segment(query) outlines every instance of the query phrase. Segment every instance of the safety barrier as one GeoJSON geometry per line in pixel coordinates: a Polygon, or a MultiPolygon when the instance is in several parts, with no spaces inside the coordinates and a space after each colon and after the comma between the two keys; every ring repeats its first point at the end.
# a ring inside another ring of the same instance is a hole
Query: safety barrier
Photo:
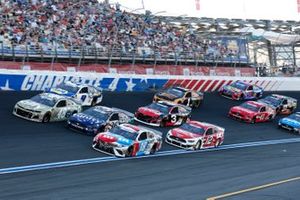
{"type": "Polygon", "coordinates": [[[0,90],[31,91],[35,91],[44,90],[48,88],[53,87],[65,81],[72,81],[80,83],[85,83],[100,87],[105,90],[116,91],[137,91],[154,90],[175,85],[184,87],[198,91],[210,92],[218,90],[223,85],[228,84],[236,80],[240,80],[252,83],[262,87],[266,91],[300,91],[300,78],[294,77],[285,78],[269,77],[245,77],[223,76],[182,76],[160,75],[147,75],[125,74],[100,73],[80,72],[59,72],[35,71],[13,70],[2,70],[0,72],[0,90]]]}

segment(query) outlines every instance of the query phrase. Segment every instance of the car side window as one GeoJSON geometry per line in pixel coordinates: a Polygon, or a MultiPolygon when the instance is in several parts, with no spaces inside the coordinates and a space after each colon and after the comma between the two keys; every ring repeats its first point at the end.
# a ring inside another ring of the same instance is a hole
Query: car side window
{"type": "Polygon", "coordinates": [[[261,107],[260,112],[265,112],[266,111],[266,107],[262,106],[264,107],[261,107]]]}
{"type": "Polygon", "coordinates": [[[192,92],[187,92],[185,96],[186,98],[190,98],[192,96],[191,93],[192,92]]]}
{"type": "Polygon", "coordinates": [[[206,132],[206,135],[212,135],[214,133],[212,128],[208,128],[206,132]]]}
{"type": "Polygon", "coordinates": [[[175,114],[178,113],[178,107],[174,107],[171,112],[171,114],[175,114]]]}
{"type": "Polygon", "coordinates": [[[142,132],[139,136],[138,140],[141,141],[148,139],[147,138],[147,133],[146,132],[142,132]]]}
{"type": "Polygon", "coordinates": [[[253,86],[251,85],[250,85],[247,90],[249,91],[253,90],[253,86]]]}
{"type": "Polygon", "coordinates": [[[88,93],[88,87],[83,87],[80,91],[79,93],[83,94],[84,93],[88,93]]]}
{"type": "Polygon", "coordinates": [[[56,106],[57,107],[61,108],[62,107],[66,107],[66,100],[62,100],[58,102],[56,106]]]}
{"type": "Polygon", "coordinates": [[[110,121],[118,121],[119,120],[119,116],[118,113],[116,113],[112,114],[112,116],[110,117],[110,121]]]}
{"type": "Polygon", "coordinates": [[[286,105],[288,103],[286,98],[285,100],[284,98],[283,103],[283,105],[286,105]]]}

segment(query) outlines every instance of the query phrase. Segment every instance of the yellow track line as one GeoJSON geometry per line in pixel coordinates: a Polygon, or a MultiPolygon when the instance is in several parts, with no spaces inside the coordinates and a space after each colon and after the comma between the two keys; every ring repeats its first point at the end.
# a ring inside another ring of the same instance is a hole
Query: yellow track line
{"type": "Polygon", "coordinates": [[[274,186],[286,183],[288,182],[300,180],[300,176],[298,177],[287,179],[280,181],[267,184],[254,187],[237,191],[235,192],[228,193],[221,195],[207,198],[206,200],[215,200],[224,198],[237,195],[244,193],[250,192],[263,189],[274,186]]]}

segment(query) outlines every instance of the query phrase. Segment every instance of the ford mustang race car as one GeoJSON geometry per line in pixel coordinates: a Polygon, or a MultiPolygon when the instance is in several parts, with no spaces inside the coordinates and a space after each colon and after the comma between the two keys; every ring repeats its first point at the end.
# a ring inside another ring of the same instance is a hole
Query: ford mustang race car
{"type": "Polygon", "coordinates": [[[166,143],[182,148],[186,149],[197,150],[205,148],[217,147],[223,143],[224,139],[224,135],[225,129],[215,125],[207,123],[195,121],[188,121],[190,122],[186,123],[179,127],[173,129],[168,132],[165,139],[166,143]]]}
{"type": "Polygon", "coordinates": [[[278,127],[286,129],[290,131],[292,131],[296,133],[300,134],[300,112],[296,112],[296,113],[290,115],[286,117],[279,120],[278,127]]]}
{"type": "Polygon", "coordinates": [[[19,117],[29,120],[38,122],[61,121],[68,119],[71,116],[76,113],[81,112],[81,105],[77,102],[72,99],[68,98],[58,95],[50,93],[42,93],[35,96],[30,99],[24,100],[17,102],[13,110],[13,114],[19,117]]]}
{"type": "Polygon", "coordinates": [[[143,107],[138,108],[138,109],[135,114],[135,118],[134,119],[139,122],[149,125],[156,126],[173,126],[180,125],[188,120],[191,116],[191,108],[186,106],[167,102],[161,102],[155,103],[155,102],[151,104],[143,107]]]}
{"type": "Polygon", "coordinates": [[[133,121],[134,115],[131,113],[121,109],[115,108],[110,108],[102,106],[96,106],[88,109],[80,113],[75,114],[69,118],[68,123],[68,127],[75,130],[85,133],[89,135],[95,135],[100,132],[107,131],[113,127],[120,124],[124,123],[128,123],[132,121],[133,121]]]}
{"type": "Polygon", "coordinates": [[[153,154],[161,148],[162,144],[162,133],[145,127],[128,124],[123,124],[113,128],[106,132],[100,133],[94,137],[92,147],[96,150],[108,154],[114,155],[118,157],[141,156],[146,155],[153,154]]]}
{"type": "Polygon", "coordinates": [[[153,100],[154,102],[163,101],[173,102],[179,104],[185,105],[191,107],[199,107],[199,106],[203,100],[203,93],[199,92],[192,91],[181,87],[171,87],[155,94],[153,100]]]}
{"type": "Polygon", "coordinates": [[[243,103],[239,106],[235,106],[230,109],[229,113],[229,117],[230,117],[241,120],[247,122],[252,123],[269,121],[273,120],[276,114],[276,110],[271,107],[261,102],[249,101],[243,103]]]}
{"type": "Polygon", "coordinates": [[[83,106],[93,106],[98,104],[101,103],[103,97],[102,94],[102,90],[93,86],[85,84],[77,84],[69,81],[64,83],[63,83],[54,88],[50,88],[47,92],[53,93],[73,98],[82,103],[83,106]]]}
{"type": "Polygon", "coordinates": [[[273,94],[259,100],[259,102],[261,102],[265,103],[269,105],[275,109],[277,114],[291,114],[297,107],[297,100],[291,97],[285,96],[283,95],[273,94]]]}
{"type": "Polygon", "coordinates": [[[261,97],[262,97],[263,91],[263,89],[255,85],[248,83],[246,83],[241,81],[237,81],[230,84],[231,85],[226,85],[220,88],[218,93],[225,97],[235,100],[242,100],[257,99],[261,97]]]}

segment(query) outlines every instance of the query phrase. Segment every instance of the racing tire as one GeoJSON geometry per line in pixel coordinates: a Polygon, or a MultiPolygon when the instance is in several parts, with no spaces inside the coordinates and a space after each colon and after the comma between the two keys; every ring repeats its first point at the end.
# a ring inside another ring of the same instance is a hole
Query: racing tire
{"type": "Polygon", "coordinates": [[[194,150],[200,150],[202,145],[202,141],[199,140],[196,144],[194,148],[194,150]]]}
{"type": "Polygon", "coordinates": [[[250,122],[252,124],[256,123],[256,117],[253,117],[250,122]]]}
{"type": "Polygon", "coordinates": [[[126,157],[132,157],[133,150],[133,146],[130,146],[127,151],[127,153],[126,157]]]}
{"type": "Polygon", "coordinates": [[[104,127],[103,131],[106,132],[113,128],[110,124],[108,124],[104,127]]]}
{"type": "Polygon", "coordinates": [[[97,105],[97,97],[94,97],[91,103],[91,107],[92,107],[97,105]]]}
{"type": "Polygon", "coordinates": [[[47,113],[43,116],[42,123],[46,123],[50,122],[51,116],[51,114],[49,113],[47,113]]]}
{"type": "Polygon", "coordinates": [[[163,119],[160,123],[160,127],[165,127],[166,125],[166,123],[163,119]]]}
{"type": "Polygon", "coordinates": [[[268,121],[272,121],[274,119],[273,115],[270,115],[268,121]]]}
{"type": "Polygon", "coordinates": [[[221,140],[219,138],[216,142],[215,147],[216,148],[220,146],[221,144],[221,140]]]}
{"type": "Polygon", "coordinates": [[[156,152],[156,146],[158,145],[154,144],[150,151],[150,155],[154,155],[156,152]]]}

